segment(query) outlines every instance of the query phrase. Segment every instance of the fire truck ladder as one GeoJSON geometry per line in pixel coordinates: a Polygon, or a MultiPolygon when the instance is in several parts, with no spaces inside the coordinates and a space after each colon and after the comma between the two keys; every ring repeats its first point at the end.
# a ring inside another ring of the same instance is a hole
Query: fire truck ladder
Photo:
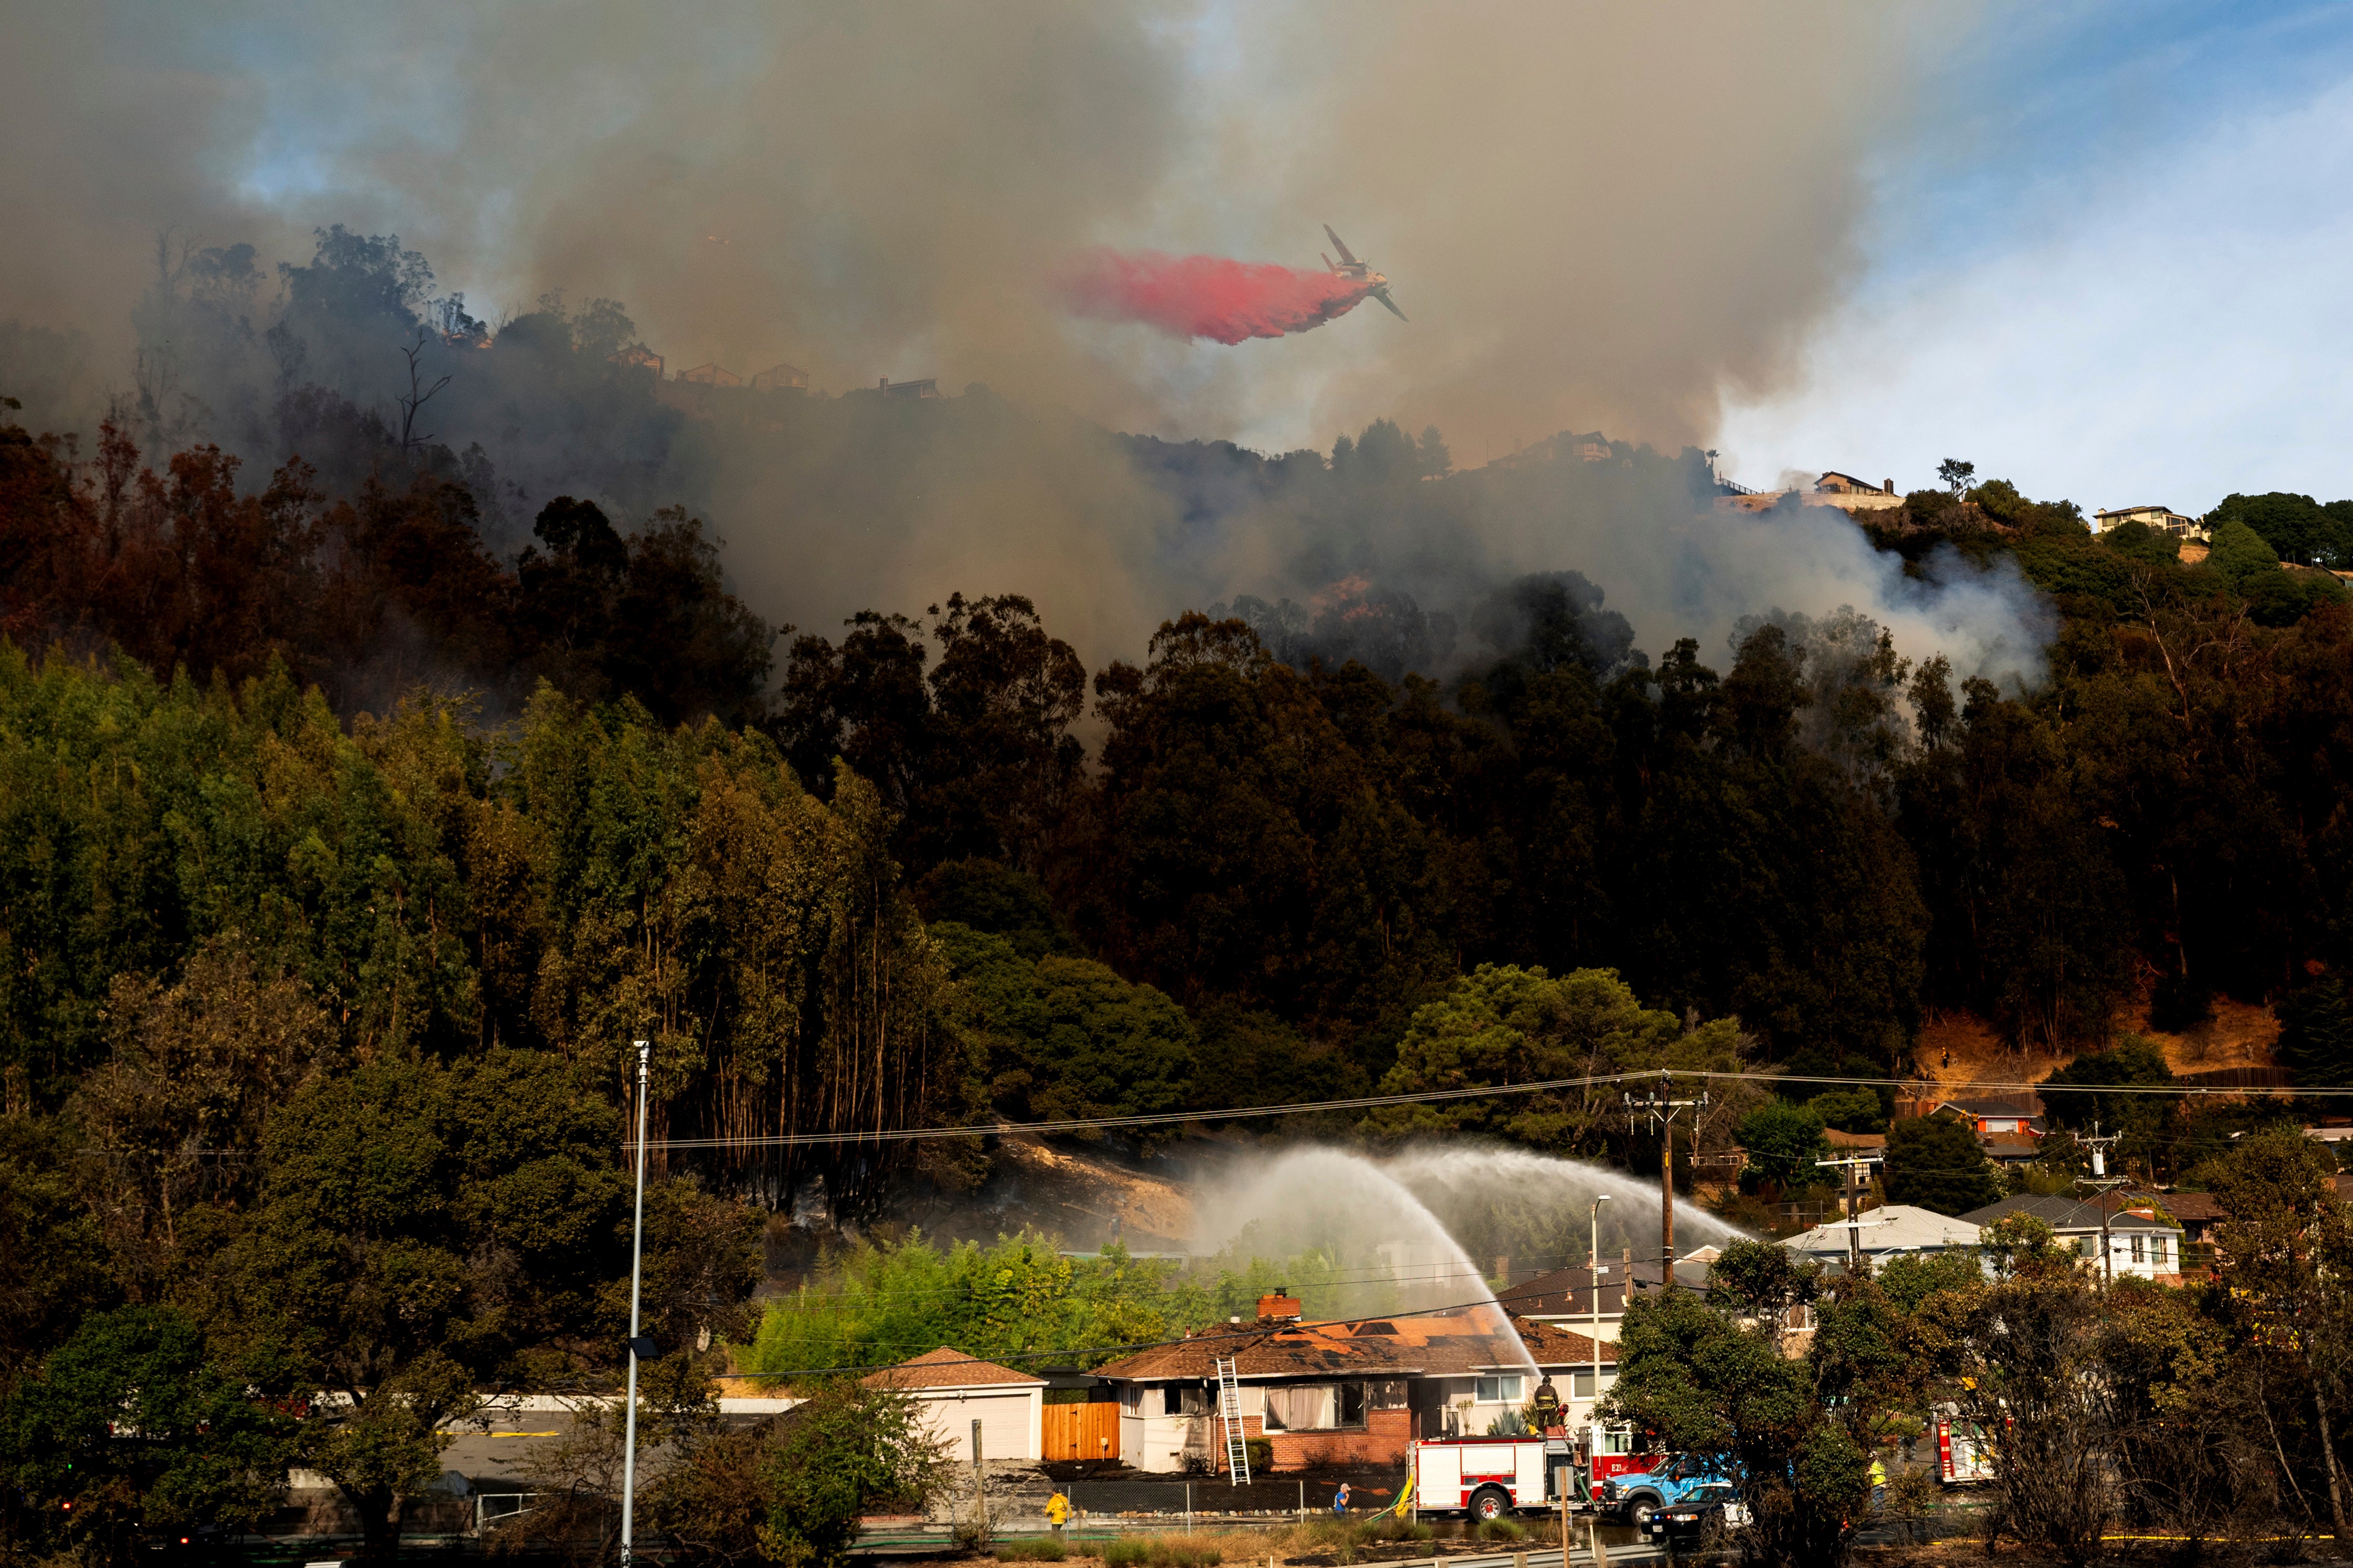
{"type": "Polygon", "coordinates": [[[1236,1376],[1236,1362],[1228,1358],[1214,1361],[1218,1389],[1218,1415],[1225,1447],[1230,1485],[1247,1484],[1250,1479],[1245,1429],[1236,1376]]]}

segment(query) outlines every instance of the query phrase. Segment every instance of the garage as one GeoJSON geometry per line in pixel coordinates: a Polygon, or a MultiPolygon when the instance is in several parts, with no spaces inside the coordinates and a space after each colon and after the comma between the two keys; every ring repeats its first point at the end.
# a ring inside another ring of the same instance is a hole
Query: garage
{"type": "Polygon", "coordinates": [[[1045,1379],[944,1347],[864,1378],[867,1386],[897,1388],[912,1394],[921,1405],[926,1427],[943,1443],[947,1459],[966,1463],[972,1461],[973,1422],[979,1421],[983,1460],[1038,1460],[1042,1457],[1041,1430],[1045,1379]]]}

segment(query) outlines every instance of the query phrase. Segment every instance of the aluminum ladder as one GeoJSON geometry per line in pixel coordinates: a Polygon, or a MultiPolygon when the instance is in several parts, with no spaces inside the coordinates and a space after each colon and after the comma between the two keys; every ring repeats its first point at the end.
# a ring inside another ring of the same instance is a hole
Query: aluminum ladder
{"type": "Polygon", "coordinates": [[[1246,1436],[1236,1377],[1236,1361],[1229,1359],[1214,1360],[1218,1394],[1218,1415],[1225,1447],[1230,1485],[1238,1486],[1250,1481],[1246,1436]]]}

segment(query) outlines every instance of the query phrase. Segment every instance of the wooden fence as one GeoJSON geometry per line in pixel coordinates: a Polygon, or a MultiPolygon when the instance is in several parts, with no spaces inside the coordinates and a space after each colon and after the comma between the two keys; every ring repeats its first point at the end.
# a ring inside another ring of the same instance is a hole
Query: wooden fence
{"type": "Polygon", "coordinates": [[[1049,1461],[1117,1458],[1121,1456],[1120,1405],[1115,1402],[1047,1405],[1042,1407],[1041,1458],[1049,1461]]]}

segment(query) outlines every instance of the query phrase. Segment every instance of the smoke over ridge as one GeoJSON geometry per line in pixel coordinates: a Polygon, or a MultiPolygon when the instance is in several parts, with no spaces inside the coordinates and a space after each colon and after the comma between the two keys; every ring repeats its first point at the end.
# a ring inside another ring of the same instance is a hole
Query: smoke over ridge
{"type": "Polygon", "coordinates": [[[953,590],[1026,592],[1091,660],[1135,656],[1159,618],[1213,602],[1383,598],[1464,627],[1504,584],[1528,574],[1581,572],[1651,650],[1687,632],[1715,652],[1744,615],[1857,608],[1918,656],[1944,647],[1960,673],[2033,672],[2036,617],[2022,584],[1955,564],[1913,582],[1834,515],[1725,518],[1677,458],[1477,464],[1506,442],[1591,426],[1672,453],[1714,427],[1720,388],[1769,388],[1853,271],[1867,150],[1899,123],[1886,83],[1919,41],[1874,7],[1717,17],[1704,46],[1670,19],[1604,6],[1114,7],[1035,0],[997,7],[710,7],[682,21],[613,3],[287,16],[239,5],[28,15],[0,69],[1,191],[23,221],[0,269],[0,376],[37,424],[86,428],[107,392],[145,399],[157,438],[221,440],[261,470],[289,449],[319,462],[342,426],[309,386],[399,432],[406,322],[432,318],[427,371],[453,377],[420,426],[481,479],[493,545],[512,551],[550,494],[592,493],[634,517],[675,500],[712,520],[745,596],[770,617],[823,629],[859,607],[918,608],[953,590]],[[1309,258],[1326,215],[1412,295],[1415,314],[1231,347],[1072,321],[1047,282],[1063,259],[1109,245],[1309,258]],[[824,390],[924,375],[994,390],[915,407],[650,390],[611,370],[630,345],[743,377],[788,363],[824,390]],[[1108,436],[1108,428],[1320,447],[1379,417],[1443,429],[1471,473],[1398,479],[1350,442],[1324,461],[1108,436]],[[1792,88],[1827,50],[1845,62],[1835,92],[1792,88]],[[331,258],[311,231],[342,222],[349,241],[331,258]],[[397,234],[401,244],[357,257],[358,236],[397,234]]]}

